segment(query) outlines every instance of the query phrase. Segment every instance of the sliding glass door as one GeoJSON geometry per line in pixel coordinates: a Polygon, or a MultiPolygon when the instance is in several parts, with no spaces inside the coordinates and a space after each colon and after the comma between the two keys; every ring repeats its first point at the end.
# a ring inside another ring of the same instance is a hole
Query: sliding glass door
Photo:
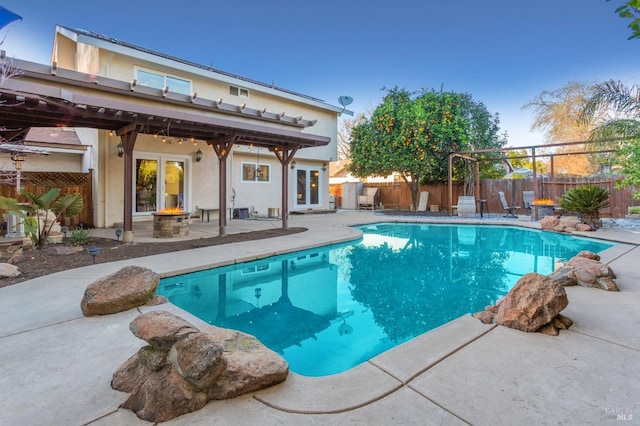
{"type": "Polygon", "coordinates": [[[146,156],[140,155],[135,158],[134,165],[134,186],[134,214],[146,214],[169,208],[184,209],[186,205],[187,186],[185,168],[187,163],[185,159],[146,156]]]}

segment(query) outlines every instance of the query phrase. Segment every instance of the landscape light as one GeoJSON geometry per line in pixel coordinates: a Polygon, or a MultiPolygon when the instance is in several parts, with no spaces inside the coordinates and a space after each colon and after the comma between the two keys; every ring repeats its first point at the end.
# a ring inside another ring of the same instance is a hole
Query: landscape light
{"type": "Polygon", "coordinates": [[[88,248],[88,252],[93,258],[93,264],[97,263],[96,262],[96,256],[100,253],[100,249],[99,247],[94,245],[95,246],[91,246],[88,248]]]}

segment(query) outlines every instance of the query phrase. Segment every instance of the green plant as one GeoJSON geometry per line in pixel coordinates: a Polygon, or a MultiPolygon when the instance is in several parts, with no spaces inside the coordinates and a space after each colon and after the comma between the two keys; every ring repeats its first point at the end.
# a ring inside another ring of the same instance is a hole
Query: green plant
{"type": "Polygon", "coordinates": [[[609,192],[599,187],[591,185],[587,185],[574,188],[566,192],[559,200],[559,206],[564,210],[576,212],[580,214],[583,222],[591,226],[594,230],[600,227],[601,223],[599,210],[609,206],[609,192]]]}
{"type": "Polygon", "coordinates": [[[630,214],[640,214],[640,206],[631,206],[633,207],[629,207],[629,209],[628,209],[630,214]]]}
{"type": "Polygon", "coordinates": [[[16,199],[0,196],[0,209],[5,211],[4,216],[12,214],[22,219],[25,233],[31,240],[33,247],[37,249],[43,248],[48,240],[49,235],[53,226],[60,218],[63,214],[69,217],[77,216],[83,210],[83,202],[81,194],[70,194],[59,196],[60,188],[53,188],[46,193],[39,196],[28,191],[22,191],[20,196],[26,200],[26,203],[18,203],[16,199]],[[50,210],[55,216],[55,220],[47,221],[50,210]]]}
{"type": "Polygon", "coordinates": [[[70,238],[72,245],[84,245],[88,243],[92,238],[90,230],[87,230],[81,227],[72,230],[70,238]]]}

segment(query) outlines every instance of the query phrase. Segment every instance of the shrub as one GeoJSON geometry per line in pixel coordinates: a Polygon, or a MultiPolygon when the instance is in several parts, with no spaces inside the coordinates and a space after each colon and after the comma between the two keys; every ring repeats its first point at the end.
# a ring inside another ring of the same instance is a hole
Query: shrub
{"type": "Polygon", "coordinates": [[[26,199],[27,203],[19,203],[16,199],[0,196],[0,209],[5,210],[5,216],[8,214],[14,214],[21,219],[24,226],[24,232],[30,239],[33,246],[37,249],[43,248],[49,239],[49,234],[53,226],[60,218],[63,214],[69,217],[76,216],[81,213],[83,206],[83,201],[80,194],[72,194],[60,195],[60,189],[54,188],[42,195],[37,195],[25,190],[21,192],[20,197],[26,199]],[[43,223],[48,216],[49,211],[55,215],[55,220],[50,222],[48,226],[43,223]]]}
{"type": "Polygon", "coordinates": [[[581,217],[583,222],[591,226],[592,229],[598,229],[601,225],[600,215],[599,210],[609,206],[609,191],[596,186],[587,185],[574,188],[566,192],[559,200],[559,206],[564,210],[577,212],[581,217]]]}
{"type": "Polygon", "coordinates": [[[88,243],[91,239],[91,232],[81,227],[72,230],[70,238],[72,245],[84,245],[88,243]]]}

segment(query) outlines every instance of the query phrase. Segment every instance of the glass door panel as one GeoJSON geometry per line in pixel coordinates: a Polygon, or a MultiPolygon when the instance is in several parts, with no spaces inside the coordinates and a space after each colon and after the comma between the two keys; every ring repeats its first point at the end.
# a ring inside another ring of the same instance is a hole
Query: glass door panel
{"type": "Polygon", "coordinates": [[[296,205],[307,205],[307,170],[299,169],[296,172],[297,188],[297,192],[296,205]]]}
{"type": "Polygon", "coordinates": [[[157,188],[158,160],[136,159],[135,172],[135,212],[151,212],[156,211],[157,195],[157,188]]]}
{"type": "Polygon", "coordinates": [[[164,176],[165,180],[164,203],[164,208],[171,208],[184,209],[184,189],[185,185],[184,180],[184,176],[185,162],[181,161],[170,160],[164,162],[164,176]]]}
{"type": "Polygon", "coordinates": [[[310,181],[309,196],[310,194],[309,204],[314,205],[319,205],[319,170],[310,170],[310,181]]]}

